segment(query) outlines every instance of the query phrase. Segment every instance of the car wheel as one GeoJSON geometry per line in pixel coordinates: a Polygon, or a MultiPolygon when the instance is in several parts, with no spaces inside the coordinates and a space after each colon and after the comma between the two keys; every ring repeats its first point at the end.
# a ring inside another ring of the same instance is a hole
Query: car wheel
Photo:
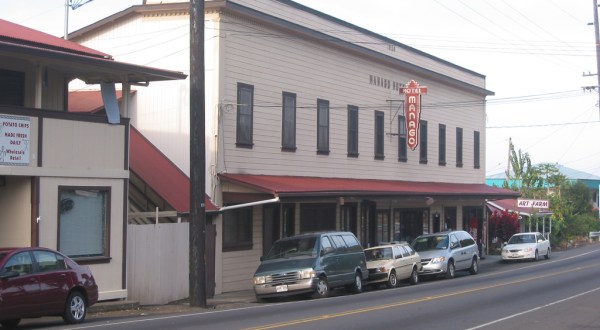
{"type": "Polygon", "coordinates": [[[447,269],[445,276],[445,278],[450,279],[454,278],[455,276],[455,266],[453,260],[449,260],[448,262],[447,269]]]}
{"type": "Polygon", "coordinates": [[[361,293],[362,291],[362,278],[360,272],[357,271],[355,274],[354,278],[354,282],[347,288],[353,293],[361,293]]]}
{"type": "Polygon", "coordinates": [[[17,327],[17,326],[20,322],[21,319],[12,319],[8,320],[0,321],[0,326],[1,324],[3,328],[11,329],[17,327]]]}
{"type": "Polygon", "coordinates": [[[545,259],[549,259],[550,258],[550,254],[551,252],[549,247],[547,250],[546,256],[545,254],[545,259]]]}
{"type": "Polygon", "coordinates": [[[474,257],[472,261],[472,264],[469,270],[470,274],[474,275],[478,273],[478,262],[477,257],[474,257]]]}
{"type": "Polygon", "coordinates": [[[397,280],[398,282],[397,277],[395,271],[396,270],[392,270],[389,275],[387,283],[386,283],[388,288],[392,288],[397,286],[398,285],[397,280]]]}
{"type": "Polygon", "coordinates": [[[329,293],[330,289],[327,280],[324,276],[322,276],[318,278],[316,289],[313,295],[314,298],[325,298],[329,296],[329,293]]]}
{"type": "Polygon", "coordinates": [[[533,258],[532,261],[537,261],[539,256],[538,251],[539,250],[536,250],[533,258]]]}
{"type": "Polygon", "coordinates": [[[419,280],[419,277],[418,272],[416,267],[414,267],[411,273],[410,280],[410,284],[413,285],[418,284],[419,280]]]}
{"type": "Polygon", "coordinates": [[[71,324],[81,323],[85,319],[87,310],[87,304],[85,299],[83,295],[79,292],[72,292],[69,296],[66,302],[65,309],[63,316],[63,319],[66,323],[71,324]]]}

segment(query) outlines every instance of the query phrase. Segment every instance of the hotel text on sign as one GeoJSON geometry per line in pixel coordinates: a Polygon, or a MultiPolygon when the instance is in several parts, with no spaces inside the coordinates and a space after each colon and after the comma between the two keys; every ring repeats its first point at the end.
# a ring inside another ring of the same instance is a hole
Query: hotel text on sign
{"type": "Polygon", "coordinates": [[[421,99],[421,95],[427,93],[427,87],[421,86],[412,79],[406,86],[400,89],[400,93],[405,95],[405,111],[406,123],[407,141],[407,145],[412,151],[416,148],[419,142],[418,138],[419,136],[419,128],[421,107],[420,103],[421,99]]]}
{"type": "Polygon", "coordinates": [[[547,200],[536,200],[522,199],[518,199],[517,202],[518,207],[530,208],[547,209],[549,208],[549,201],[547,200]]]}

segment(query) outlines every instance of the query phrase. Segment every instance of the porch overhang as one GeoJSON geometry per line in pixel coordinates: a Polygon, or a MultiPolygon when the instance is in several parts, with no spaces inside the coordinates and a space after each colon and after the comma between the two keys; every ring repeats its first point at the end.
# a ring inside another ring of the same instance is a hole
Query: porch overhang
{"type": "Polygon", "coordinates": [[[222,173],[218,175],[221,181],[238,185],[259,193],[267,193],[284,199],[289,198],[342,197],[381,198],[421,197],[426,198],[474,198],[490,200],[503,199],[516,199],[521,194],[511,190],[489,186],[485,184],[470,184],[435,182],[422,182],[391,180],[310,177],[292,176],[259,175],[222,173]]]}
{"type": "Polygon", "coordinates": [[[504,211],[513,212],[525,216],[530,217],[533,215],[541,216],[545,216],[552,215],[552,211],[548,209],[537,209],[518,207],[517,198],[513,198],[511,199],[503,199],[491,201],[487,201],[487,206],[492,212],[497,211],[504,211]]]}

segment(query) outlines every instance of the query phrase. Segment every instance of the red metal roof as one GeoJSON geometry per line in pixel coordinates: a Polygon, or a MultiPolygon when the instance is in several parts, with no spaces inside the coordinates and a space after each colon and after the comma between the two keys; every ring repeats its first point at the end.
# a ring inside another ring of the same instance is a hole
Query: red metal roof
{"type": "Polygon", "coordinates": [[[84,46],[80,44],[73,42],[23,26],[4,20],[0,19],[0,39],[12,39],[13,41],[22,45],[35,46],[42,48],[59,50],[83,54],[90,56],[102,58],[112,58],[110,55],[84,46]]]}
{"type": "MultiPolygon", "coordinates": [[[[137,174],[155,191],[173,207],[179,212],[190,212],[190,181],[188,176],[183,172],[163,154],[135,128],[131,126],[130,133],[130,170],[137,174]]],[[[213,202],[205,195],[205,209],[207,212],[218,211],[218,207],[212,203],[213,202]]]]}
{"type": "Polygon", "coordinates": [[[225,173],[220,175],[221,179],[227,181],[243,185],[261,191],[281,196],[336,195],[342,194],[346,195],[397,196],[455,196],[466,196],[488,198],[515,198],[519,196],[518,192],[501,188],[493,187],[482,184],[467,184],[432,182],[416,182],[408,181],[336,178],[284,176],[235,174],[225,173]]]}
{"type": "MultiPolygon", "coordinates": [[[[68,97],[68,112],[87,113],[96,113],[104,110],[104,104],[102,98],[101,92],[97,90],[92,90],[88,91],[75,91],[69,92],[68,97]]],[[[122,91],[117,89],[116,94],[117,100],[120,100],[122,96],[122,91]]],[[[131,91],[130,95],[136,92],[135,91],[131,91]]]]}

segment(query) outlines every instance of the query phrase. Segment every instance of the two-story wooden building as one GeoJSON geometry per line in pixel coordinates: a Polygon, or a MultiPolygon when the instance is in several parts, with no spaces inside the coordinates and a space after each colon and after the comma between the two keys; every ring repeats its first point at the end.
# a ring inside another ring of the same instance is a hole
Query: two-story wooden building
{"type": "MultiPolygon", "coordinates": [[[[217,220],[216,261],[216,293],[251,288],[251,279],[260,257],[277,238],[308,231],[342,229],[354,232],[365,247],[392,240],[411,240],[419,234],[447,229],[467,229],[482,240],[485,232],[483,215],[486,200],[515,197],[517,193],[485,185],[485,97],[494,94],[485,87],[485,76],[289,0],[220,0],[205,2],[206,138],[207,192],[222,209],[222,214],[217,220]]],[[[189,72],[189,2],[155,1],[148,0],[71,34],[70,39],[93,48],[110,51],[121,60],[146,63],[172,70],[189,72]]],[[[189,174],[189,79],[137,90],[137,107],[130,112],[132,124],[184,171],[189,174]]]]}
{"type": "Polygon", "coordinates": [[[105,53],[0,19],[0,210],[0,246],[42,246],[59,250],[82,264],[89,265],[98,283],[101,300],[127,297],[125,264],[128,183],[129,173],[129,119],[121,117],[116,101],[115,83],[126,89],[132,84],[186,78],[182,73],[119,62],[105,53]],[[92,115],[67,112],[68,86],[73,79],[79,79],[102,90],[108,115],[92,115]]]}

